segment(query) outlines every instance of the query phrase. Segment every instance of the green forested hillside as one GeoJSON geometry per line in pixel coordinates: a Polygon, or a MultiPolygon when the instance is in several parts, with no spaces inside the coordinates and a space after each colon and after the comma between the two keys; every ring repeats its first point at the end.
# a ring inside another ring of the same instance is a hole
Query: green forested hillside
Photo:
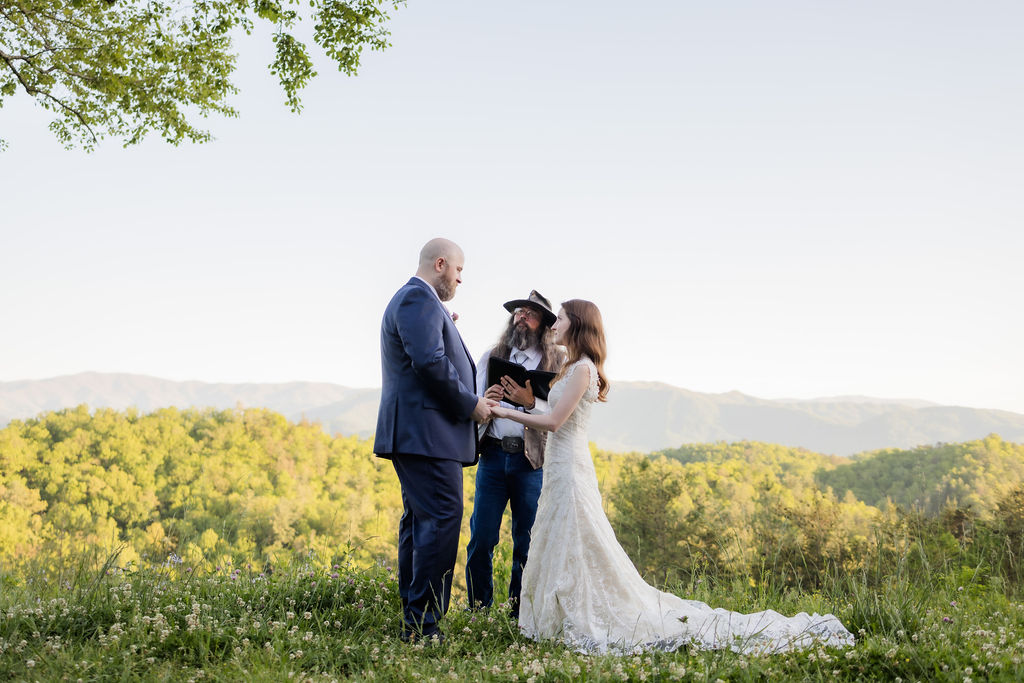
{"type": "Polygon", "coordinates": [[[949,505],[968,509],[984,517],[991,515],[1008,493],[1024,482],[1024,445],[1006,442],[994,434],[984,439],[962,443],[918,447],[911,450],[887,449],[856,455],[846,466],[821,469],[816,480],[840,494],[850,491],[860,500],[877,507],[883,507],[889,503],[919,510],[933,516],[949,505]]]}
{"type": "Polygon", "coordinates": [[[258,409],[231,411],[164,409],[148,415],[99,409],[93,416],[84,405],[75,409],[48,413],[35,420],[15,421],[0,432],[0,559],[8,563],[45,551],[74,551],[83,547],[122,548],[122,559],[163,558],[172,552],[191,560],[213,562],[239,554],[270,563],[278,551],[315,551],[330,554],[339,544],[359,540],[359,557],[370,558],[386,552],[401,503],[390,464],[373,457],[366,442],[353,438],[330,438],[316,424],[291,424],[281,415],[258,409]]]}
{"type": "MultiPolygon", "coordinates": [[[[6,568],[36,558],[121,549],[120,561],[160,562],[173,555],[198,568],[242,560],[265,567],[300,552],[328,563],[341,556],[364,565],[393,560],[401,505],[398,483],[390,463],[373,457],[369,440],[327,436],[316,423],[293,423],[268,410],[160,410],[147,415],[80,407],[13,422],[0,432],[0,560],[6,568]]],[[[716,576],[756,576],[766,571],[786,584],[818,585],[828,567],[851,571],[862,569],[867,548],[883,543],[904,551],[899,535],[910,523],[929,523],[951,543],[965,542],[965,518],[1013,531],[1024,517],[1024,447],[992,436],[983,441],[871,453],[849,460],[771,444],[748,442],[689,445],[647,456],[593,452],[605,505],[618,536],[643,574],[660,583],[689,579],[710,568],[716,576]],[[905,506],[907,513],[886,504],[887,500],[905,506]],[[959,519],[956,527],[942,520],[959,519]]],[[[475,468],[466,468],[463,550],[468,537],[475,468]]],[[[501,545],[497,567],[506,572],[508,547],[501,545]]]]}
{"type": "Polygon", "coordinates": [[[816,486],[815,472],[839,466],[843,459],[771,444],[740,442],[689,445],[655,454],[652,458],[635,457],[624,461],[618,485],[612,490],[612,519],[620,538],[641,570],[667,581],[685,577],[703,564],[713,565],[716,571],[736,574],[767,569],[788,574],[790,581],[806,581],[827,563],[854,568],[873,525],[882,517],[879,510],[851,497],[841,500],[816,486]]]}
{"type": "MultiPolygon", "coordinates": [[[[7,568],[41,557],[73,556],[98,551],[100,556],[119,548],[119,562],[161,562],[173,554],[196,567],[213,567],[241,559],[264,566],[312,551],[324,564],[342,556],[365,567],[378,561],[394,561],[402,506],[399,484],[390,462],[373,456],[371,441],[350,437],[330,437],[314,423],[291,423],[281,415],[262,409],[228,410],[160,410],[147,415],[81,406],[10,424],[0,431],[0,565],[7,568]]],[[[465,504],[460,576],[474,490],[475,467],[464,469],[465,504]]],[[[608,486],[616,480],[615,455],[597,452],[595,459],[598,475],[608,486]]]]}

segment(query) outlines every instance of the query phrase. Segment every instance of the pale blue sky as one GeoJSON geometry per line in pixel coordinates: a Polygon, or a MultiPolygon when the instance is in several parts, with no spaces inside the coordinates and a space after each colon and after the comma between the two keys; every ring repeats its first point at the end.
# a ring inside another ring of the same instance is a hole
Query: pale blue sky
{"type": "Polygon", "coordinates": [[[0,304],[5,322],[0,339],[0,381],[40,378],[89,370],[130,372],[203,381],[329,381],[352,386],[379,386],[378,325],[385,302],[414,269],[417,250],[430,236],[449,236],[466,251],[465,281],[453,303],[467,344],[477,356],[495,339],[506,318],[500,303],[537,289],[557,302],[572,297],[592,298],[605,313],[612,379],[661,381],[703,392],[739,391],[768,398],[855,394],[1024,411],[1024,267],[1024,5],[1018,2],[730,2],[546,2],[494,3],[414,0],[393,16],[391,50],[364,55],[360,77],[346,79],[321,60],[321,75],[306,92],[304,114],[290,114],[264,65],[271,59],[266,40],[240,40],[239,120],[210,120],[216,142],[177,149],[155,141],[129,151],[108,140],[95,154],[63,151],[46,129],[47,117],[27,101],[9,100],[0,111],[0,127],[11,148],[0,156],[0,304]]]}

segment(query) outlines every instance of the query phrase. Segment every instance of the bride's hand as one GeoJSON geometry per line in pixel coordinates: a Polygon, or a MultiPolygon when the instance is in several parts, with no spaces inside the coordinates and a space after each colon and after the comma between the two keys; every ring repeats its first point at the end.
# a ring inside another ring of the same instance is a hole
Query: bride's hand
{"type": "Polygon", "coordinates": [[[511,411],[506,408],[500,406],[497,402],[488,402],[492,404],[490,408],[490,414],[492,418],[506,418],[511,411]]]}

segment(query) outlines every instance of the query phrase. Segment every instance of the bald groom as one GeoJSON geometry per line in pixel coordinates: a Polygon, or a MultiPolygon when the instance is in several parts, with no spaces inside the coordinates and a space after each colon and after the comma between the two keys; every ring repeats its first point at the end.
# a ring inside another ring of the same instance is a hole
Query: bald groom
{"type": "Polygon", "coordinates": [[[393,296],[384,313],[381,328],[382,389],[374,446],[375,455],[391,460],[400,482],[403,504],[398,547],[399,585],[404,621],[403,640],[429,636],[444,639],[438,624],[448,608],[463,511],[462,468],[477,462],[477,432],[474,422],[484,422],[490,414],[486,402],[476,394],[476,366],[443,302],[451,300],[460,281],[465,259],[461,248],[450,240],[435,238],[422,247],[416,274],[393,296]]]}

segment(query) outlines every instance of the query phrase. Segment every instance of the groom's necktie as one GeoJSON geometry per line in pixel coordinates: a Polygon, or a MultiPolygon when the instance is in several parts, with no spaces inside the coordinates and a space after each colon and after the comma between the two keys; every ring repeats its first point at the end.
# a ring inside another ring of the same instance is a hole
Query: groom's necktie
{"type": "Polygon", "coordinates": [[[520,365],[524,365],[527,359],[527,355],[523,352],[519,350],[514,350],[512,361],[520,365]]]}

